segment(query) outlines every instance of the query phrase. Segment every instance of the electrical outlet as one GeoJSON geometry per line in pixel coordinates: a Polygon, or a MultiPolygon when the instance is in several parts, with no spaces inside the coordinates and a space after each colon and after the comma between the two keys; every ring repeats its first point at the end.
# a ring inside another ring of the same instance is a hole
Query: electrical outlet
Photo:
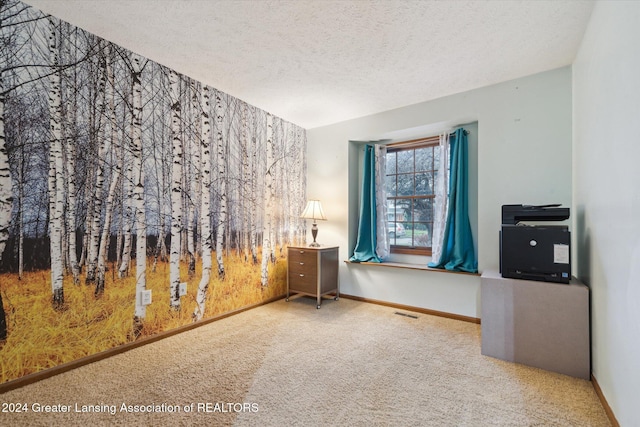
{"type": "Polygon", "coordinates": [[[141,291],[141,299],[142,305],[146,305],[144,306],[151,304],[152,300],[152,290],[143,290],[145,291],[141,291]]]}
{"type": "Polygon", "coordinates": [[[179,296],[185,296],[187,293],[187,283],[185,282],[179,284],[179,296]]]}

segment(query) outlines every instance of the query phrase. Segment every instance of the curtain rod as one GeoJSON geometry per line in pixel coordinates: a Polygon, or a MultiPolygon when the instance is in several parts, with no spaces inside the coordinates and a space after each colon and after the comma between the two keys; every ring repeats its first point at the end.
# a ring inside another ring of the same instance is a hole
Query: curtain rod
{"type": "MultiPolygon", "coordinates": [[[[417,144],[427,142],[435,142],[439,141],[439,135],[432,135],[432,136],[420,138],[412,140],[404,141],[400,141],[386,144],[387,147],[391,147],[395,146],[417,144]]],[[[464,130],[465,135],[471,134],[469,130],[464,130]]],[[[456,132],[451,132],[448,136],[454,136],[456,132]]]]}

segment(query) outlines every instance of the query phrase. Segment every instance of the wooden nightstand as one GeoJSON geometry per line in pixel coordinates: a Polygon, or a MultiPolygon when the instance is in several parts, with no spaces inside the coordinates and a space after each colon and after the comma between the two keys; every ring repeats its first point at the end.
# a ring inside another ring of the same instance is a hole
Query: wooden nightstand
{"type": "Polygon", "coordinates": [[[305,295],[317,298],[317,308],[321,308],[321,300],[323,296],[331,293],[335,293],[335,300],[339,299],[338,259],[339,247],[299,247],[289,246],[288,253],[287,296],[286,301],[305,295]],[[295,294],[291,298],[290,294],[295,294]]]}

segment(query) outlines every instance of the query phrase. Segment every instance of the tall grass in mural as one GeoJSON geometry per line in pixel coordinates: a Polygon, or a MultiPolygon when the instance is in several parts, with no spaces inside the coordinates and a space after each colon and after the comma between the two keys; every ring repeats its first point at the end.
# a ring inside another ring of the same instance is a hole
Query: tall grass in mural
{"type": "MultiPolygon", "coordinates": [[[[157,304],[149,305],[141,332],[137,335],[130,322],[134,306],[135,278],[129,277],[120,281],[114,273],[106,276],[106,288],[110,290],[103,298],[95,300],[93,287],[82,286],[68,286],[65,292],[66,310],[60,312],[55,310],[50,301],[50,279],[47,271],[27,272],[21,281],[15,273],[2,275],[8,326],[11,333],[0,351],[0,383],[109,349],[129,342],[192,323],[192,314],[196,306],[197,282],[189,283],[186,296],[182,297],[183,310],[176,311],[169,308],[169,296],[165,289],[169,264],[161,262],[155,272],[148,274],[147,286],[157,297],[157,304]]],[[[225,279],[212,278],[205,309],[209,316],[217,316],[285,293],[286,262],[282,258],[274,265],[271,277],[271,286],[263,287],[260,281],[260,271],[243,262],[238,256],[234,255],[227,259],[227,273],[225,279]]]]}
{"type": "Polygon", "coordinates": [[[305,224],[298,216],[305,204],[306,136],[304,129],[66,23],[15,0],[0,1],[0,261],[0,356],[3,382],[189,323],[284,294],[283,247],[304,242],[305,224]]]}

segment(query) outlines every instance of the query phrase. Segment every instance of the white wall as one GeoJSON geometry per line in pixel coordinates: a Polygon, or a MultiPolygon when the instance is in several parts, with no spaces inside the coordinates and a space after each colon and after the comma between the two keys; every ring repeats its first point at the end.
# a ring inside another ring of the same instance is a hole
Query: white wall
{"type": "MultiPolygon", "coordinates": [[[[348,259],[353,248],[349,247],[349,218],[358,214],[355,209],[349,209],[350,198],[357,197],[357,183],[349,180],[350,160],[357,156],[356,147],[348,141],[374,139],[406,129],[478,122],[478,233],[477,237],[479,269],[499,269],[498,236],[501,204],[514,203],[540,204],[559,203],[570,207],[572,198],[571,175],[571,68],[558,69],[487,87],[328,126],[308,130],[308,197],[322,200],[329,221],[319,224],[319,243],[329,245],[340,245],[340,260],[348,259]]],[[[340,264],[341,291],[348,294],[480,318],[479,277],[454,274],[409,271],[379,267],[340,264]]]]}
{"type": "Polygon", "coordinates": [[[640,2],[597,2],[573,68],[574,142],[574,203],[578,275],[591,289],[592,371],[621,426],[640,426],[640,269],[640,6],[640,2]]]}

